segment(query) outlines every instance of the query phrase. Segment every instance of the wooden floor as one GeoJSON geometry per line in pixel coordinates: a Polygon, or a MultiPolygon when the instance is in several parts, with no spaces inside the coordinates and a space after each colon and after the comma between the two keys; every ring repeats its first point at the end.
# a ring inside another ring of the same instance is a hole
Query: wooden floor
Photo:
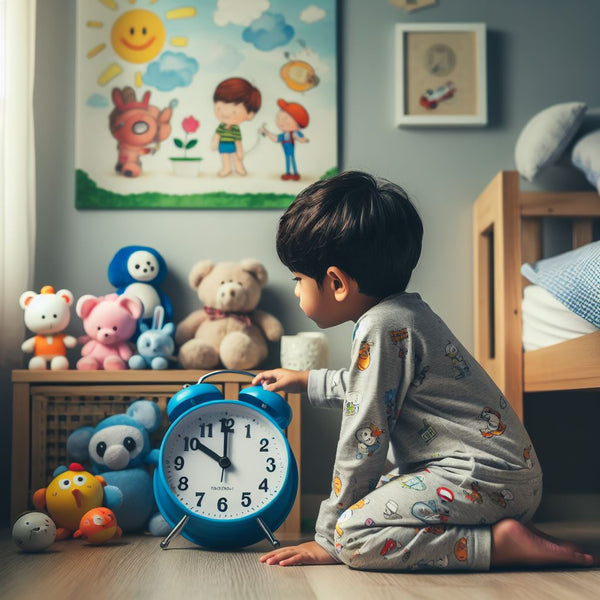
{"type": "MultiPolygon", "coordinates": [[[[271,547],[265,542],[239,552],[211,552],[193,546],[182,538],[176,538],[166,551],[159,548],[159,539],[147,536],[128,536],[111,545],[93,547],[80,540],[58,542],[45,552],[38,554],[21,554],[5,530],[0,539],[0,599],[88,600],[103,599],[150,600],[156,598],[175,600],[182,598],[242,600],[323,599],[331,600],[433,599],[563,600],[600,598],[600,569],[585,569],[530,571],[509,571],[485,573],[409,573],[361,572],[342,566],[302,567],[274,567],[259,563],[258,556],[271,547]]],[[[600,552],[600,523],[596,525],[539,526],[549,533],[579,542],[584,549],[596,553],[600,552]]],[[[280,537],[283,544],[293,543],[280,537]]]]}

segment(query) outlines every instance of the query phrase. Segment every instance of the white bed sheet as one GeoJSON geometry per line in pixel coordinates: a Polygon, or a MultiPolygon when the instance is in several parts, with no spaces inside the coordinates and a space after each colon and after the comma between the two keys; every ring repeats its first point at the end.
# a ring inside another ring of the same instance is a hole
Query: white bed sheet
{"type": "Polygon", "coordinates": [[[522,337],[524,351],[529,351],[559,343],[598,331],[596,327],[570,310],[545,289],[536,285],[529,285],[524,290],[522,305],[522,337]]]}

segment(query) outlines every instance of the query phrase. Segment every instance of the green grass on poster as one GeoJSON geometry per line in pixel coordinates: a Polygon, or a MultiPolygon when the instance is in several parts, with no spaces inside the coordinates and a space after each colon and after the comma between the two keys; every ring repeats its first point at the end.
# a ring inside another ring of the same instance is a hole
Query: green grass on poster
{"type": "MultiPolygon", "coordinates": [[[[203,209],[271,209],[286,208],[296,196],[289,194],[257,193],[235,194],[224,192],[217,192],[181,195],[156,192],[146,192],[134,194],[121,194],[100,188],[88,175],[84,170],[76,169],[76,209],[172,209],[176,208],[203,209]]],[[[326,178],[338,172],[335,167],[327,171],[322,178],[326,178]]]]}

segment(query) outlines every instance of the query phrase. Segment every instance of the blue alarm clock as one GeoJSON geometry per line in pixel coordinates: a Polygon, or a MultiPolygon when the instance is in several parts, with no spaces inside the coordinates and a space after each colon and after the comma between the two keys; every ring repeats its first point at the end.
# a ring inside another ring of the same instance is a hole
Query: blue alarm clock
{"type": "Polygon", "coordinates": [[[154,491],[159,510],[173,530],[161,543],[163,550],[178,533],[195,544],[214,549],[230,549],[253,544],[266,537],[276,548],[279,544],[273,533],[284,521],[293,507],[298,487],[298,472],[295,459],[283,430],[289,425],[292,415],[291,407],[280,395],[257,386],[241,389],[237,400],[224,399],[219,388],[203,381],[213,375],[229,372],[253,375],[243,371],[214,371],[200,378],[199,383],[183,388],[168,401],[167,412],[171,424],[162,441],[158,465],[154,475],[154,491]]]}

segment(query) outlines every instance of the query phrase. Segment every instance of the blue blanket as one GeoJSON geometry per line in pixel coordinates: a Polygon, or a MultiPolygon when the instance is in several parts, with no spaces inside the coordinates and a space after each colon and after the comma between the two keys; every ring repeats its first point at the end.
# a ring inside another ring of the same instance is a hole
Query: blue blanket
{"type": "Polygon", "coordinates": [[[577,249],[547,259],[543,259],[532,265],[528,263],[522,265],[521,272],[529,281],[544,288],[576,314],[600,329],[600,241],[596,241],[577,249]]]}

